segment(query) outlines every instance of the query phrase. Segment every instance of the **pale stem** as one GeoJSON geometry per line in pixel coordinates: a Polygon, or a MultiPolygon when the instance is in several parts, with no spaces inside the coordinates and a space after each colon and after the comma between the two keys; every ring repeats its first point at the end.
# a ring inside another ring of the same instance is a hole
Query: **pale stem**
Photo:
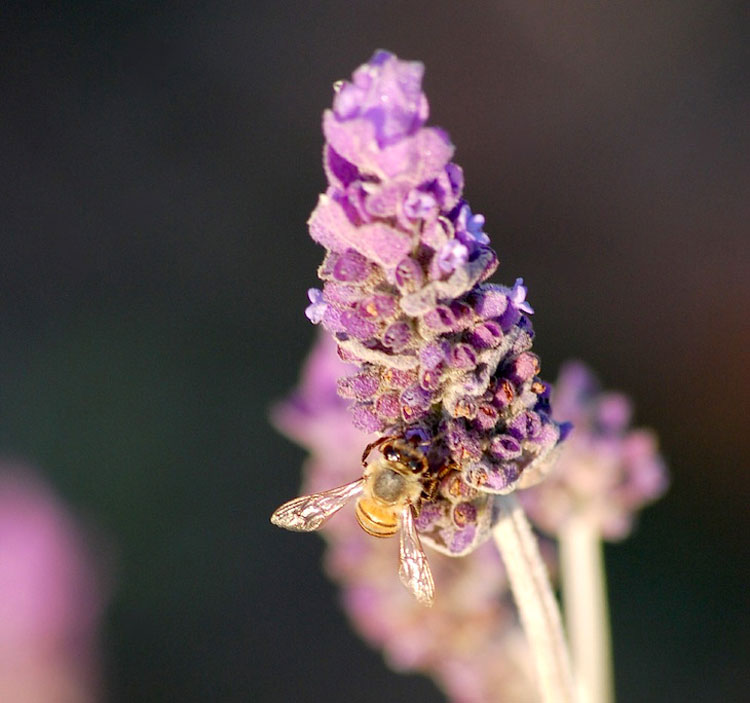
{"type": "Polygon", "coordinates": [[[536,669],[542,703],[574,703],[575,695],[569,657],[563,633],[559,608],[551,587],[546,568],[539,553],[538,544],[522,509],[513,494],[497,497],[499,519],[493,531],[494,539],[503,559],[524,630],[530,645],[536,669]]]}
{"type": "Polygon", "coordinates": [[[605,575],[602,545],[599,533],[592,521],[580,516],[574,516],[568,520],[559,535],[563,600],[567,632],[570,639],[574,671],[582,703],[614,703],[611,649],[605,575]]]}

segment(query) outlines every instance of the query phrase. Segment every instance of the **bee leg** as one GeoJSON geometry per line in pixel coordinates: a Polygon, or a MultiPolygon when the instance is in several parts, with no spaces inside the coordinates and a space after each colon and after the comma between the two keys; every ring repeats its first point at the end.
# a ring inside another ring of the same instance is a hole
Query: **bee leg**
{"type": "Polygon", "coordinates": [[[451,461],[440,468],[437,474],[437,480],[440,481],[452,472],[454,471],[458,471],[458,466],[455,462],[451,461]]]}
{"type": "Polygon", "coordinates": [[[423,495],[426,500],[434,500],[438,493],[439,487],[442,480],[453,472],[458,470],[458,465],[454,462],[450,462],[444,465],[434,474],[424,479],[423,480],[423,495]]]}
{"type": "Polygon", "coordinates": [[[365,449],[362,456],[362,463],[363,467],[367,467],[367,460],[372,450],[381,446],[388,441],[392,439],[390,436],[383,436],[368,444],[365,449]]]}
{"type": "Polygon", "coordinates": [[[424,498],[429,501],[433,500],[436,497],[439,483],[438,479],[435,477],[431,477],[423,480],[423,485],[422,494],[424,498]]]}

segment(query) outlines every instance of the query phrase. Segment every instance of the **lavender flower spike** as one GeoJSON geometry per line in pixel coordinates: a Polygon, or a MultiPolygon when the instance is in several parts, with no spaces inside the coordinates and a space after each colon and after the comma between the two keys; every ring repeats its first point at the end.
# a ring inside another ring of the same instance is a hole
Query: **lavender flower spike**
{"type": "Polygon", "coordinates": [[[322,293],[314,292],[306,314],[334,335],[341,358],[358,366],[354,374],[339,380],[339,393],[352,401],[353,423],[363,431],[407,438],[427,455],[430,475],[441,475],[440,490],[418,507],[416,526],[424,542],[453,557],[469,553],[489,536],[493,497],[536,482],[543,475],[550,453],[560,439],[559,425],[550,417],[547,387],[539,378],[539,359],[530,351],[533,337],[525,285],[520,277],[511,288],[486,282],[499,263],[484,230],[484,217],[473,213],[462,196],[463,173],[451,159],[455,150],[444,130],[425,126],[429,105],[421,89],[422,63],[401,61],[388,52],[379,51],[352,76],[352,81],[336,83],[333,107],[324,113],[324,163],[329,185],[309,219],[310,235],[327,250],[318,274],[324,283],[322,293]]]}
{"type": "Polygon", "coordinates": [[[307,316],[333,334],[341,358],[356,365],[356,372],[339,380],[339,394],[351,400],[355,427],[380,436],[364,450],[362,476],[350,483],[292,500],[273,512],[272,523],[299,531],[315,531],[355,496],[357,521],[365,531],[379,538],[399,534],[399,577],[417,599],[428,606],[434,602],[434,581],[421,541],[452,557],[470,553],[494,532],[533,652],[543,702],[572,702],[572,681],[556,603],[527,521],[511,492],[542,479],[561,428],[550,416],[547,387],[539,378],[539,359],[530,352],[533,336],[522,278],[511,288],[485,282],[497,268],[498,257],[489,245],[482,216],[474,214],[462,197],[463,173],[451,160],[454,149],[445,131],[425,125],[430,110],[421,88],[423,64],[403,61],[380,50],[347,81],[336,83],[333,108],[323,113],[324,163],[329,185],[308,221],[312,238],[327,250],[318,272],[324,284],[321,294],[312,291],[307,316]]]}

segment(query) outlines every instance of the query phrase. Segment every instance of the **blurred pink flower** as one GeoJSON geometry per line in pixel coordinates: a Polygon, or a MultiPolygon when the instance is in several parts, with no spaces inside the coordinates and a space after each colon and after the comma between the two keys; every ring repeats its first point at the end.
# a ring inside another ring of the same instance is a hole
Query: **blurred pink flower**
{"type": "Polygon", "coordinates": [[[97,630],[104,603],[100,574],[95,567],[84,534],[73,518],[45,484],[26,469],[13,464],[0,463],[0,700],[4,703],[83,703],[98,699],[97,630]]]}
{"type": "Polygon", "coordinates": [[[603,392],[591,370],[581,362],[567,362],[561,370],[552,393],[553,416],[559,422],[573,423],[570,435],[559,449],[559,456],[545,481],[518,495],[532,521],[545,532],[556,535],[571,515],[586,518],[606,540],[618,540],[627,537],[639,510],[666,492],[668,477],[665,463],[658,451],[656,435],[651,430],[629,427],[632,410],[630,401],[625,395],[613,392],[603,392]]]}

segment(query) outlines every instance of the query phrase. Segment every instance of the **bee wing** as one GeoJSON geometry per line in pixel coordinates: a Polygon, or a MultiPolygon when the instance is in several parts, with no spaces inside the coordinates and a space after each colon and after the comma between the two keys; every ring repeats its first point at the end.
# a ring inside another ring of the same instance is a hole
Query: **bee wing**
{"type": "Polygon", "coordinates": [[[407,505],[401,513],[400,548],[399,557],[399,576],[402,582],[418,600],[423,605],[429,606],[433,605],[435,586],[427,558],[422,548],[419,536],[414,523],[411,505],[407,505]]]}
{"type": "Polygon", "coordinates": [[[362,492],[365,480],[361,478],[348,484],[328,490],[294,499],[280,506],[271,516],[271,522],[275,525],[289,530],[306,532],[318,530],[351,499],[362,492]]]}

